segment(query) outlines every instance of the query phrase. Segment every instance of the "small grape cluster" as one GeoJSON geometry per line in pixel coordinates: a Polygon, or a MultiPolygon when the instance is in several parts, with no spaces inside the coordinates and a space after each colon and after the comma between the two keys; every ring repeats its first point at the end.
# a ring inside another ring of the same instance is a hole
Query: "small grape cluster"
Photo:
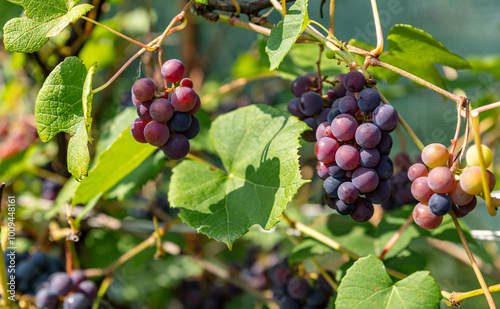
{"type": "MultiPolygon", "coordinates": [[[[455,167],[451,169],[447,167],[449,156],[448,150],[444,145],[437,143],[426,145],[422,152],[422,159],[423,163],[418,163],[411,166],[408,170],[408,178],[412,181],[411,192],[415,199],[419,202],[415,207],[413,211],[413,217],[416,224],[423,228],[430,229],[436,228],[443,222],[443,216],[452,210],[458,218],[464,217],[476,207],[477,202],[476,195],[483,194],[483,189],[478,149],[475,145],[469,148],[466,154],[467,167],[462,170],[455,167]]],[[[481,149],[484,157],[486,167],[490,166],[492,162],[492,154],[490,149],[486,145],[481,145],[481,149]]],[[[491,191],[494,187],[496,181],[494,176],[491,172],[487,171],[489,179],[489,187],[491,191]]]]}
{"type": "Polygon", "coordinates": [[[70,275],[63,272],[57,272],[51,275],[48,280],[42,283],[39,287],[35,297],[37,307],[51,309],[60,308],[60,302],[62,299],[62,305],[63,309],[87,309],[91,307],[93,301],[97,295],[97,287],[95,283],[87,278],[82,270],[73,270],[70,275]]]}
{"type": "Polygon", "coordinates": [[[46,281],[49,276],[54,273],[62,270],[62,263],[56,258],[48,256],[43,251],[38,251],[31,255],[27,252],[19,253],[7,249],[4,253],[4,258],[7,271],[13,267],[12,260],[16,262],[15,266],[16,284],[17,289],[23,294],[35,294],[36,291],[39,285],[46,281]]]}
{"type": "Polygon", "coordinates": [[[194,115],[199,111],[201,104],[199,96],[193,89],[193,83],[191,79],[185,77],[185,66],[179,59],[171,59],[162,64],[161,73],[165,82],[173,83],[173,87],[167,89],[164,95],[157,96],[154,82],[148,78],[141,78],[132,85],[132,102],[136,105],[139,118],[135,119],[130,128],[132,136],[140,143],[147,143],[160,148],[169,160],[178,160],[183,158],[189,153],[190,147],[189,140],[197,136],[200,129],[200,123],[194,115]]]}
{"type": "Polygon", "coordinates": [[[394,175],[389,178],[388,182],[390,186],[391,190],[391,195],[386,201],[381,204],[382,208],[386,211],[396,210],[402,207],[403,205],[414,204],[417,202],[411,193],[411,182],[408,177],[408,170],[412,163],[411,159],[406,152],[402,152],[393,157],[393,159],[395,170],[394,175]]]}
{"type": "Polygon", "coordinates": [[[283,260],[269,269],[269,277],[273,285],[272,289],[273,293],[273,298],[278,301],[281,309],[320,309],[327,308],[333,291],[331,287],[322,275],[320,275],[312,287],[306,278],[298,276],[294,276],[288,265],[287,261],[283,260]]]}
{"type": "MultiPolygon", "coordinates": [[[[348,90],[345,95],[338,98],[333,102],[326,115],[326,120],[323,120],[324,115],[319,115],[317,121],[322,121],[317,128],[315,135],[317,141],[314,149],[316,157],[319,161],[316,167],[319,177],[324,180],[323,187],[327,195],[326,204],[342,215],[350,215],[355,221],[362,222],[369,220],[374,214],[373,203],[380,204],[387,200],[391,194],[390,186],[387,181],[394,173],[393,163],[389,156],[392,145],[392,139],[389,133],[395,129],[398,121],[398,114],[395,108],[389,105],[381,105],[381,98],[378,92],[371,88],[365,88],[365,78],[360,72],[352,71],[338,78],[342,80],[343,88],[348,90]]],[[[315,102],[303,99],[305,94],[300,97],[299,110],[307,112],[315,102]]],[[[333,92],[338,95],[337,90],[333,92]]]]}

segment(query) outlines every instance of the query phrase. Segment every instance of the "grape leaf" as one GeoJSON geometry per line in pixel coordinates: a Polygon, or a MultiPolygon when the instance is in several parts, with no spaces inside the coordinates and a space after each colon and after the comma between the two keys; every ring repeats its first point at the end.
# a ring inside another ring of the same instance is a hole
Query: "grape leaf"
{"type": "Polygon", "coordinates": [[[184,222],[210,237],[227,244],[231,248],[233,241],[246,233],[251,225],[258,224],[266,229],[272,228],[278,221],[285,208],[297,191],[306,181],[301,179],[298,161],[299,136],[308,126],[286,113],[267,106],[259,105],[252,105],[221,116],[213,122],[209,132],[210,140],[223,165],[225,170],[212,170],[207,164],[186,160],[174,168],[169,191],[169,201],[172,207],[181,209],[180,216],[184,222]]]}
{"type": "Polygon", "coordinates": [[[101,195],[109,190],[138,166],[150,155],[154,152],[157,148],[147,144],[138,143],[130,134],[130,129],[128,126],[115,141],[105,150],[98,157],[97,165],[89,172],[89,176],[83,180],[78,186],[75,192],[72,202],[73,205],[81,204],[85,204],[92,200],[95,196],[101,195]]]}
{"type": "Polygon", "coordinates": [[[267,40],[266,52],[269,56],[270,64],[270,70],[274,70],[278,67],[294,44],[297,39],[310,22],[307,10],[308,0],[297,0],[289,9],[282,22],[272,28],[268,41],[267,40]]]}
{"type": "Polygon", "coordinates": [[[5,24],[4,29],[4,42],[6,50],[9,51],[28,53],[34,52],[42,48],[47,42],[49,38],[57,35],[68,25],[75,22],[94,7],[89,4],[74,5],[81,1],[65,0],[51,0],[43,1],[21,0],[8,0],[11,2],[23,6],[27,17],[18,18],[14,18],[5,24]]]}
{"type": "MultiPolygon", "coordinates": [[[[392,27],[389,32],[387,38],[388,46],[387,51],[382,53],[378,58],[383,61],[413,74],[444,89],[444,82],[439,72],[436,68],[434,64],[442,64],[457,69],[471,68],[468,61],[450,51],[435,38],[422,30],[409,25],[399,24],[392,27]]],[[[399,79],[400,75],[392,72],[380,75],[389,82],[394,83],[399,79]]],[[[362,42],[352,41],[349,43],[364,48],[369,49],[374,48],[362,42]]],[[[386,69],[376,68],[372,69],[375,76],[379,76],[378,72],[386,69]]]]}
{"type": "Polygon", "coordinates": [[[338,295],[335,304],[337,309],[374,308],[399,308],[412,309],[439,308],[439,304],[441,299],[441,294],[439,286],[427,271],[416,272],[403,280],[393,283],[386,271],[383,263],[378,258],[371,256],[362,258],[355,262],[353,266],[348,269],[346,275],[339,284],[338,295]]]}
{"type": "Polygon", "coordinates": [[[35,108],[35,118],[37,130],[40,138],[43,142],[49,142],[58,132],[65,132],[72,135],[68,145],[68,169],[76,179],[80,179],[87,174],[90,164],[90,157],[87,143],[91,141],[89,134],[91,121],[90,116],[92,91],[91,86],[92,76],[94,72],[95,64],[92,65],[88,72],[80,59],[76,57],[68,57],[51,72],[45,81],[37,96],[35,108]]]}

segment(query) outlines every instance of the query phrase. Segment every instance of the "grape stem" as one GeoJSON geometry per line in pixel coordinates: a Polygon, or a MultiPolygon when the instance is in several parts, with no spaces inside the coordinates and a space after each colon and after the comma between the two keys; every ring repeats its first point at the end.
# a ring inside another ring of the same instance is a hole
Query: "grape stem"
{"type": "Polygon", "coordinates": [[[316,63],[317,67],[318,88],[318,92],[321,96],[322,92],[322,83],[321,66],[321,61],[323,50],[323,45],[319,45],[319,55],[318,59],[316,63]]]}
{"type": "MultiPolygon", "coordinates": [[[[481,289],[476,289],[478,290],[474,290],[467,292],[454,292],[449,295],[448,299],[451,304],[455,306],[465,299],[473,297],[483,295],[485,290],[481,289]]],[[[500,284],[499,284],[491,286],[487,288],[490,293],[495,292],[500,292],[500,284]]]]}
{"type": "Polygon", "coordinates": [[[384,45],[383,33],[382,31],[381,24],[378,11],[376,0],[371,0],[371,4],[373,13],[374,20],[376,32],[377,41],[377,45],[376,48],[371,51],[371,53],[373,57],[377,57],[382,53],[384,45]]]}
{"type": "MultiPolygon", "coordinates": [[[[8,308],[13,308],[14,303],[10,300],[8,296],[7,275],[3,251],[4,251],[4,245],[0,246],[2,252],[0,252],[0,282],[1,280],[0,289],[2,297],[0,301],[2,304],[8,308]]],[[[5,182],[1,182],[3,183],[0,183],[0,205],[1,207],[1,203],[3,195],[3,190],[5,186],[5,182]]],[[[0,213],[0,215],[2,211],[4,209],[0,207],[0,213]]],[[[1,226],[1,219],[0,221],[0,228],[1,226]]]]}
{"type": "Polygon", "coordinates": [[[473,112],[478,114],[485,111],[495,108],[500,107],[500,101],[498,102],[497,102],[489,104],[476,108],[471,111],[472,114],[473,112]]]}
{"type": "Polygon", "coordinates": [[[334,36],[334,10],[335,0],[330,0],[330,9],[329,14],[330,12],[330,28],[329,30],[332,36],[334,36]]]}
{"type": "Polygon", "coordinates": [[[103,28],[111,32],[116,35],[121,37],[131,42],[132,43],[144,48],[149,51],[153,51],[156,49],[155,48],[144,44],[129,37],[113,29],[108,27],[101,23],[85,16],[80,17],[85,20],[103,28]]]}
{"type": "Polygon", "coordinates": [[[102,282],[98,291],[98,294],[93,304],[92,309],[98,309],[99,307],[99,305],[107,290],[111,284],[113,280],[113,278],[112,274],[110,274],[106,276],[102,282]]]}
{"type": "MultiPolygon", "coordinates": [[[[283,212],[282,217],[287,223],[292,228],[296,229],[305,234],[319,241],[337,251],[347,254],[350,258],[354,260],[359,260],[360,256],[342,246],[337,242],[329,237],[317,231],[298,221],[294,220],[290,218],[283,212]]],[[[402,279],[408,276],[392,269],[386,268],[387,273],[397,278],[402,279]]]]}
{"type": "Polygon", "coordinates": [[[158,259],[165,255],[165,251],[163,250],[161,236],[158,223],[158,220],[156,216],[153,216],[153,221],[156,234],[156,251],[154,257],[156,259],[158,259]]]}
{"type": "Polygon", "coordinates": [[[384,248],[382,252],[379,256],[379,260],[383,260],[388,251],[390,250],[399,239],[403,233],[410,225],[413,221],[413,213],[411,213],[409,217],[408,217],[406,221],[391,238],[387,243],[384,248]]]}
{"type": "Polygon", "coordinates": [[[468,243],[463,232],[456,216],[451,209],[450,214],[459,236],[461,240],[476,276],[484,293],[490,309],[496,309],[496,307],[493,300],[487,285],[478,266],[472,253],[468,243]]]}
{"type": "Polygon", "coordinates": [[[484,159],[483,152],[481,145],[481,135],[479,127],[479,114],[475,111],[470,112],[472,127],[475,139],[475,143],[477,147],[478,154],[481,171],[482,184],[483,188],[483,195],[482,195],[485,200],[489,214],[492,216],[495,216],[497,212],[495,207],[492,202],[491,193],[489,187],[489,176],[488,176],[484,159]]]}
{"type": "Polygon", "coordinates": [[[286,14],[286,0],[282,0],[282,19],[284,19],[286,14]]]}

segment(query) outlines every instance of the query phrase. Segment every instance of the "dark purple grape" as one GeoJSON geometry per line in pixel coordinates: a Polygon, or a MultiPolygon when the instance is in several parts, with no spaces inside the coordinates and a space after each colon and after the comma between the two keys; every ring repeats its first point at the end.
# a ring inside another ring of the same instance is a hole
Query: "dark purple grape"
{"type": "Polygon", "coordinates": [[[337,108],[332,108],[328,114],[327,116],[327,120],[330,125],[334,119],[339,115],[341,114],[340,110],[337,108]]]}
{"type": "Polygon", "coordinates": [[[411,189],[406,187],[402,187],[397,190],[394,194],[394,198],[397,203],[401,205],[411,204],[415,204],[418,202],[413,196],[411,192],[411,189]]]}
{"type": "Polygon", "coordinates": [[[137,107],[137,113],[140,118],[146,121],[148,121],[152,120],[152,117],[149,110],[153,101],[144,101],[146,102],[141,102],[137,107]]]}
{"type": "Polygon", "coordinates": [[[143,120],[139,118],[136,118],[132,123],[130,127],[130,131],[133,138],[137,141],[141,143],[147,143],[147,142],[144,135],[144,129],[148,123],[148,122],[143,120]]]}
{"type": "Polygon", "coordinates": [[[301,309],[302,307],[301,302],[298,300],[294,298],[288,296],[284,296],[286,297],[283,297],[280,303],[280,309],[301,309]]]}
{"type": "Polygon", "coordinates": [[[178,87],[172,94],[170,100],[171,103],[176,110],[182,112],[187,112],[194,108],[198,99],[196,92],[192,88],[186,87],[178,87]]]}
{"type": "Polygon", "coordinates": [[[357,71],[352,71],[350,72],[349,72],[344,76],[343,83],[344,86],[347,91],[356,92],[357,92],[361,91],[364,87],[365,83],[365,79],[362,73],[361,73],[357,71]]]}
{"type": "Polygon", "coordinates": [[[339,199],[339,200],[336,201],[334,210],[335,209],[340,215],[349,215],[354,211],[355,205],[356,204],[348,204],[343,201],[339,199]]]}
{"type": "Polygon", "coordinates": [[[324,198],[324,203],[330,208],[334,210],[336,210],[336,205],[335,205],[338,200],[337,198],[333,198],[328,196],[329,195],[325,195],[324,198]]]}
{"type": "Polygon", "coordinates": [[[346,171],[353,170],[359,165],[359,152],[357,148],[352,145],[348,144],[343,144],[345,145],[340,146],[336,153],[335,160],[338,166],[346,171]]]}
{"type": "Polygon", "coordinates": [[[453,205],[451,200],[447,194],[434,193],[430,198],[428,202],[428,205],[430,209],[433,214],[438,216],[442,216],[446,214],[452,209],[452,205],[453,205]]]}
{"type": "Polygon", "coordinates": [[[367,193],[373,191],[377,187],[379,182],[379,178],[377,174],[374,169],[363,167],[359,167],[352,173],[352,182],[357,189],[362,193],[367,193]]]}
{"type": "Polygon", "coordinates": [[[340,99],[339,104],[339,109],[342,113],[349,114],[354,116],[358,110],[358,107],[356,99],[350,96],[347,96],[340,99]]]}
{"type": "Polygon", "coordinates": [[[366,88],[368,89],[364,89],[359,93],[357,98],[358,106],[362,111],[368,112],[372,112],[380,105],[381,99],[379,93],[375,90],[371,88],[366,88]]]}
{"type": "Polygon", "coordinates": [[[334,178],[330,176],[331,177],[326,178],[323,184],[324,191],[325,191],[327,195],[331,197],[336,198],[338,197],[337,193],[339,187],[345,180],[341,178],[334,178]]]}
{"type": "Polygon", "coordinates": [[[183,78],[180,82],[180,86],[185,87],[193,88],[194,85],[192,80],[189,78],[183,78]]]}
{"type": "Polygon", "coordinates": [[[57,308],[58,302],[58,298],[56,294],[55,294],[47,288],[41,288],[43,289],[39,289],[35,296],[36,304],[38,308],[44,308],[53,309],[57,308]]]}
{"type": "Polygon", "coordinates": [[[346,91],[346,95],[344,96],[349,96],[355,98],[356,98],[356,92],[346,91]]]}
{"type": "Polygon", "coordinates": [[[192,121],[192,117],[189,113],[185,112],[183,112],[175,111],[169,123],[171,129],[177,132],[182,132],[187,130],[190,126],[192,121]]]}
{"type": "Polygon", "coordinates": [[[87,278],[82,270],[76,269],[78,270],[73,270],[70,275],[69,275],[73,283],[74,288],[76,289],[81,282],[87,280],[87,278]]]}
{"type": "MultiPolygon", "coordinates": [[[[378,127],[371,123],[363,123],[356,129],[355,136],[356,143],[361,147],[366,148],[373,148],[377,146],[381,140],[381,132],[378,127]]],[[[333,133],[333,127],[332,130],[333,133]]]]}
{"type": "Polygon", "coordinates": [[[323,108],[323,100],[321,96],[321,95],[316,92],[312,91],[308,91],[300,96],[299,103],[299,108],[302,113],[308,116],[315,116],[321,112],[323,108]]]}
{"type": "Polygon", "coordinates": [[[378,185],[377,186],[373,191],[366,193],[365,194],[366,199],[372,203],[378,204],[382,204],[388,200],[391,196],[392,191],[390,186],[388,182],[386,181],[379,181],[378,185]]]}
{"type": "Polygon", "coordinates": [[[86,309],[89,304],[87,298],[84,294],[76,292],[76,293],[71,294],[64,300],[63,305],[63,309],[86,309]]]}
{"type": "Polygon", "coordinates": [[[171,160],[178,160],[183,158],[189,153],[190,147],[189,141],[184,135],[178,134],[172,134],[166,144],[161,147],[162,150],[167,158],[171,160]]]}
{"type": "Polygon", "coordinates": [[[394,173],[394,168],[392,160],[388,157],[388,156],[384,155],[380,158],[379,162],[375,168],[374,168],[378,175],[381,181],[382,180],[386,180],[390,178],[394,173]]]}
{"type": "Polygon", "coordinates": [[[191,116],[191,124],[188,129],[182,132],[178,132],[181,134],[185,136],[189,139],[191,139],[197,136],[200,130],[200,125],[199,121],[195,116],[191,116]]]}
{"type": "Polygon", "coordinates": [[[301,120],[302,120],[308,117],[303,113],[302,112],[299,107],[299,98],[293,98],[289,103],[287,109],[291,114],[297,117],[301,120]]]}
{"type": "Polygon", "coordinates": [[[308,130],[302,133],[302,137],[305,138],[303,139],[309,142],[313,142],[316,141],[316,131],[318,126],[317,125],[315,118],[311,117],[303,119],[303,121],[313,130],[308,130]]]}
{"type": "Polygon", "coordinates": [[[376,147],[380,154],[381,155],[389,155],[393,144],[393,142],[392,138],[389,133],[382,131],[381,134],[381,139],[379,143],[376,147]]]}
{"type": "Polygon", "coordinates": [[[136,98],[131,89],[131,99],[134,105],[135,106],[137,106],[142,102],[136,98]]]}
{"type": "Polygon", "coordinates": [[[346,87],[345,89],[343,81],[345,77],[345,74],[338,74],[334,79],[334,80],[336,83],[333,89],[335,92],[338,98],[345,96],[346,92],[346,87]]]}
{"type": "Polygon", "coordinates": [[[58,296],[64,296],[68,294],[73,288],[73,283],[70,277],[65,273],[61,272],[58,272],[51,275],[49,282],[50,280],[50,290],[58,296]]]}
{"type": "Polygon", "coordinates": [[[365,222],[369,220],[373,215],[374,213],[374,209],[373,204],[366,199],[361,197],[356,201],[354,210],[350,215],[353,220],[359,222],[365,222]]]}
{"type": "Polygon", "coordinates": [[[270,279],[276,286],[284,288],[291,277],[292,279],[292,274],[288,266],[280,263],[273,266],[269,271],[269,275],[270,279]]]}
{"type": "Polygon", "coordinates": [[[342,98],[339,98],[337,99],[333,102],[332,103],[330,107],[332,109],[339,109],[339,105],[342,98]]]}
{"type": "Polygon", "coordinates": [[[411,159],[407,153],[403,152],[401,152],[394,157],[393,161],[395,166],[404,171],[407,171],[410,167],[412,164],[411,159]]]}
{"type": "Polygon", "coordinates": [[[149,100],[154,96],[156,91],[154,82],[151,79],[147,78],[141,78],[134,83],[132,87],[132,93],[134,97],[138,100],[143,102],[149,100]]]}
{"type": "Polygon", "coordinates": [[[335,155],[339,147],[337,140],[328,137],[324,137],[317,141],[315,145],[314,150],[315,155],[318,160],[324,162],[325,164],[329,164],[335,161],[335,155]]]}
{"type": "Polygon", "coordinates": [[[358,126],[357,120],[351,115],[347,114],[340,114],[333,119],[331,123],[331,130],[333,135],[340,141],[348,141],[354,138],[355,134],[357,130],[358,126]]]}
{"type": "MultiPolygon", "coordinates": [[[[284,289],[280,288],[273,288],[272,291],[273,299],[279,301],[277,302],[281,302],[282,299],[284,299],[284,297],[287,297],[286,291],[284,289]]],[[[286,283],[285,284],[286,286],[286,283]]]]}
{"type": "Polygon", "coordinates": [[[83,294],[88,298],[90,299],[94,299],[97,295],[97,291],[98,292],[96,284],[92,281],[88,280],[84,280],[78,285],[77,292],[79,292],[83,294]]]}
{"type": "Polygon", "coordinates": [[[305,76],[298,76],[293,82],[292,80],[291,89],[293,94],[297,97],[299,97],[313,87],[313,85],[312,80],[305,76]]]}
{"type": "Polygon", "coordinates": [[[173,115],[174,111],[174,108],[168,99],[160,98],[153,101],[149,108],[149,112],[152,118],[153,119],[159,122],[166,122],[170,120],[173,115]]]}
{"type": "Polygon", "coordinates": [[[345,182],[339,185],[337,192],[338,198],[342,201],[347,204],[353,204],[357,199],[359,195],[359,191],[353,183],[349,181],[345,181],[345,182]]]}
{"type": "Polygon", "coordinates": [[[181,81],[185,74],[185,67],[181,60],[175,59],[170,59],[163,63],[163,64],[161,68],[161,74],[166,81],[171,82],[176,82],[181,81]]]}
{"type": "Polygon", "coordinates": [[[364,167],[368,167],[372,168],[376,166],[378,163],[380,159],[380,155],[379,151],[375,148],[362,148],[359,150],[360,160],[360,165],[364,167]]]}
{"type": "Polygon", "coordinates": [[[150,121],[146,126],[144,130],[144,134],[146,141],[150,144],[154,146],[159,147],[165,144],[168,140],[170,136],[170,132],[168,127],[165,123],[154,121],[150,121]]]}
{"type": "Polygon", "coordinates": [[[329,299],[329,295],[324,291],[321,289],[314,289],[307,295],[306,302],[307,305],[313,306],[315,307],[313,308],[318,308],[314,306],[320,306],[323,305],[327,303],[329,299]]]}
{"type": "Polygon", "coordinates": [[[318,125],[319,125],[324,122],[327,122],[328,113],[330,112],[331,108],[325,108],[320,112],[316,118],[316,121],[318,125]]]}
{"type": "Polygon", "coordinates": [[[308,281],[301,277],[292,277],[287,283],[286,289],[289,295],[294,298],[297,299],[302,299],[306,297],[309,291],[309,286],[308,281]]]}
{"type": "Polygon", "coordinates": [[[200,99],[198,95],[196,95],[197,99],[195,104],[193,108],[190,110],[189,111],[190,114],[193,115],[197,113],[200,109],[201,107],[201,103],[200,99]]]}
{"type": "Polygon", "coordinates": [[[477,204],[477,200],[476,196],[473,196],[473,199],[467,204],[463,206],[458,206],[454,204],[452,207],[453,210],[457,218],[461,218],[465,216],[473,210],[474,210],[477,204]]]}
{"type": "Polygon", "coordinates": [[[390,132],[390,131],[394,130],[398,122],[399,118],[398,114],[395,108],[390,105],[385,104],[379,106],[373,111],[372,118],[374,123],[382,130],[390,132]]]}
{"type": "Polygon", "coordinates": [[[328,171],[329,175],[335,178],[341,178],[345,176],[346,174],[345,170],[338,166],[336,162],[335,162],[328,164],[328,171]]]}

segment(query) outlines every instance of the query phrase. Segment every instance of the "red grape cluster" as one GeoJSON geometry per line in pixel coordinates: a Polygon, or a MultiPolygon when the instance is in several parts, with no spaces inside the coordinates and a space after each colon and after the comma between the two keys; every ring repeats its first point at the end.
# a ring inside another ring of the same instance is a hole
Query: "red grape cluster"
{"type": "MultiPolygon", "coordinates": [[[[422,159],[423,163],[418,163],[411,166],[408,170],[408,178],[412,181],[411,192],[415,199],[419,202],[415,207],[413,211],[413,217],[416,224],[427,229],[433,229],[439,226],[443,220],[443,216],[453,210],[457,217],[463,217],[473,210],[476,206],[477,202],[476,195],[482,194],[483,190],[478,150],[476,146],[470,147],[466,155],[468,166],[462,170],[455,168],[451,169],[447,167],[449,156],[448,150],[443,144],[434,143],[426,146],[422,152],[422,159]]],[[[482,152],[487,168],[492,162],[492,155],[490,149],[483,145],[481,146],[482,152]]],[[[489,178],[489,187],[491,191],[494,187],[496,181],[494,176],[491,172],[487,171],[489,178]]]]}
{"type": "MultiPolygon", "coordinates": [[[[338,75],[335,79],[339,82],[334,89],[330,89],[328,96],[330,100],[335,99],[330,106],[320,111],[319,102],[324,100],[310,99],[318,94],[311,91],[302,93],[298,102],[298,111],[311,117],[319,111],[314,123],[318,124],[315,134],[316,141],[315,148],[315,155],[319,161],[316,168],[319,176],[324,180],[323,187],[327,196],[326,202],[328,206],[336,210],[339,214],[351,216],[355,221],[362,222],[369,220],[374,214],[373,203],[380,204],[387,200],[391,194],[390,186],[387,181],[394,173],[393,163],[389,156],[392,145],[392,139],[389,133],[393,131],[398,121],[398,114],[394,107],[387,105],[381,105],[381,98],[378,92],[371,88],[365,88],[365,78],[360,72],[352,71],[344,75],[338,75]]],[[[292,91],[298,96],[298,79],[304,80],[300,77],[292,83],[292,91]]],[[[293,99],[288,106],[292,114],[297,115],[297,111],[294,107],[293,99]]],[[[306,121],[313,118],[302,118],[306,121]]]]}
{"type": "Polygon", "coordinates": [[[184,158],[189,152],[190,148],[189,140],[195,137],[199,133],[200,125],[198,119],[194,116],[200,108],[201,104],[199,96],[193,89],[193,81],[188,78],[183,78],[185,74],[185,66],[180,60],[170,59],[161,66],[161,73],[165,82],[173,83],[173,87],[168,89],[164,95],[157,95],[155,84],[151,79],[143,78],[136,81],[132,87],[132,99],[137,108],[139,118],[135,119],[130,128],[132,136],[140,143],[147,143],[160,148],[168,159],[177,160],[184,158]]]}

